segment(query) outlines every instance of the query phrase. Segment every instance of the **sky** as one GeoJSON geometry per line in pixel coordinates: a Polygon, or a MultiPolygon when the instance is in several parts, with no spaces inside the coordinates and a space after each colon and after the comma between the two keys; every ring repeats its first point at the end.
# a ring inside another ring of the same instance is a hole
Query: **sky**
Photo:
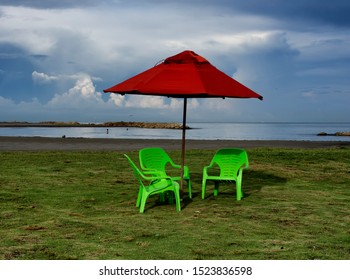
{"type": "Polygon", "coordinates": [[[263,101],[256,99],[189,99],[187,115],[188,122],[206,121],[235,122],[350,122],[349,104],[350,96],[350,0],[326,0],[182,0],[176,1],[142,0],[0,0],[0,121],[71,121],[96,123],[110,121],[161,121],[182,122],[182,100],[164,97],[132,96],[104,93],[103,90],[153,66],[162,60],[185,50],[191,50],[202,56],[219,69],[264,97],[263,101]]]}

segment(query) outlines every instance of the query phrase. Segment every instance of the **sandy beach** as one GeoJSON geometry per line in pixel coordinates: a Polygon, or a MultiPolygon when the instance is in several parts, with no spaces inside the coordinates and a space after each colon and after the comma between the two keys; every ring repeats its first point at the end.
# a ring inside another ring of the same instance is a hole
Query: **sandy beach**
{"type": "MultiPolygon", "coordinates": [[[[133,151],[141,149],[145,147],[161,147],[167,150],[181,150],[181,140],[145,139],[109,139],[75,138],[57,138],[35,137],[0,137],[0,151],[85,151],[133,151]]],[[[300,141],[260,140],[255,141],[245,140],[240,141],[234,140],[186,140],[186,149],[217,149],[226,147],[253,148],[261,147],[282,148],[303,148],[308,149],[319,148],[350,147],[350,141],[300,141]]]]}

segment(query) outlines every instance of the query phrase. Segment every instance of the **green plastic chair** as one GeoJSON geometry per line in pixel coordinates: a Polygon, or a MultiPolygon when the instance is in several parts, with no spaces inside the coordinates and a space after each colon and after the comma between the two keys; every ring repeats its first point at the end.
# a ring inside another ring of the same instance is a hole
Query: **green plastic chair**
{"type": "Polygon", "coordinates": [[[139,190],[137,199],[136,203],[136,207],[140,207],[140,213],[144,212],[147,199],[150,195],[161,194],[161,199],[164,198],[164,194],[169,191],[173,192],[175,196],[176,206],[176,211],[181,211],[179,185],[177,182],[175,182],[169,177],[161,173],[156,171],[142,172],[139,169],[135,164],[130,158],[130,157],[125,154],[124,155],[128,160],[139,183],[139,190]],[[145,183],[148,182],[148,184],[145,183]]]}
{"type": "Polygon", "coordinates": [[[246,151],[242,149],[234,148],[225,148],[217,151],[216,153],[211,161],[209,166],[204,167],[203,171],[202,190],[202,199],[206,198],[205,197],[207,180],[213,180],[215,185],[214,190],[214,196],[217,196],[219,192],[218,190],[220,181],[230,181],[228,182],[236,181],[236,199],[240,201],[243,196],[241,185],[242,185],[242,180],[243,170],[249,167],[248,157],[246,151]]]}
{"type": "MultiPolygon", "coordinates": [[[[140,165],[143,170],[150,171],[155,170],[161,172],[165,176],[169,176],[170,168],[177,169],[181,169],[181,165],[175,164],[166,152],[162,148],[155,147],[151,148],[145,148],[140,150],[139,153],[140,165]]],[[[183,178],[187,183],[188,188],[189,196],[192,200],[192,189],[189,170],[188,166],[184,166],[184,174],[183,178]]],[[[181,176],[171,176],[172,180],[179,181],[181,180],[181,176]]]]}

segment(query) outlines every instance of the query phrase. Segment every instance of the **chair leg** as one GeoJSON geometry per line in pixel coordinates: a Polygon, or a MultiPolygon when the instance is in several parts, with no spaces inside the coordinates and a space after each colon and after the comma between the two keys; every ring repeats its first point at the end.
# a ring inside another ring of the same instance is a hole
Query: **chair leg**
{"type": "Polygon", "coordinates": [[[205,199],[206,187],[206,179],[203,179],[202,184],[202,199],[205,199]]]}
{"type": "Polygon", "coordinates": [[[219,192],[219,181],[215,181],[214,184],[215,184],[214,187],[214,196],[218,196],[219,192]]]}
{"type": "Polygon", "coordinates": [[[188,179],[187,182],[189,194],[189,198],[192,199],[192,187],[190,179],[188,179]]]}
{"type": "Polygon", "coordinates": [[[168,198],[168,202],[169,204],[173,204],[174,202],[174,193],[169,191],[167,193],[168,198]]]}
{"type": "Polygon", "coordinates": [[[140,186],[137,199],[136,202],[136,207],[140,207],[141,200],[142,196],[142,187],[140,186]]]}
{"type": "Polygon", "coordinates": [[[143,213],[145,209],[145,207],[146,201],[149,195],[146,191],[143,191],[142,193],[141,204],[140,209],[140,213],[143,213]]]}
{"type": "Polygon", "coordinates": [[[180,196],[179,189],[178,187],[174,187],[174,191],[176,204],[176,209],[179,213],[181,210],[181,205],[180,200],[181,202],[180,196]]]}
{"type": "Polygon", "coordinates": [[[238,178],[236,182],[236,199],[237,201],[242,200],[240,199],[244,196],[243,195],[241,187],[242,182],[241,178],[238,178]]]}
{"type": "Polygon", "coordinates": [[[159,194],[160,198],[160,202],[164,203],[165,201],[165,194],[163,193],[161,193],[159,194]]]}

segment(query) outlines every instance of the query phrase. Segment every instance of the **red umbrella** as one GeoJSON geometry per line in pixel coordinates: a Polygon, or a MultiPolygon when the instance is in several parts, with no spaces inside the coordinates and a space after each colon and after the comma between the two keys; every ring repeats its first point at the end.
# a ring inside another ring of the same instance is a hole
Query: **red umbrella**
{"type": "MultiPolygon", "coordinates": [[[[154,95],[178,98],[184,98],[183,122],[182,137],[182,168],[185,164],[185,136],[187,104],[187,98],[223,98],[227,97],[232,98],[257,98],[262,100],[263,97],[235,80],[216,68],[206,59],[192,51],[184,51],[176,55],[169,57],[159,64],[104,91],[122,94],[154,95]]],[[[181,192],[182,190],[182,179],[181,181],[181,192]]],[[[183,176],[183,169],[180,174],[183,176]]]]}

